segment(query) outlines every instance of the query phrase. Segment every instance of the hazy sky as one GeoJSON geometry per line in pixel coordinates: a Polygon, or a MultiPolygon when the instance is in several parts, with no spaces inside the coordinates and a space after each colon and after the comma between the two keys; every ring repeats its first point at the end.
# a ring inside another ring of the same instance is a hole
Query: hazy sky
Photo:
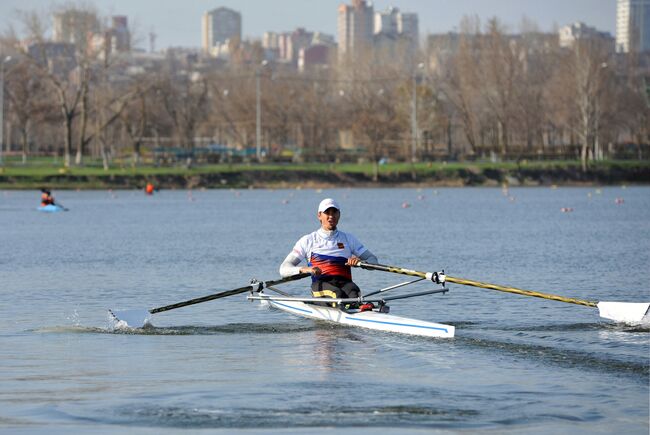
{"type": "MultiPolygon", "coordinates": [[[[115,14],[128,15],[130,27],[134,30],[140,46],[145,47],[146,36],[151,30],[157,34],[156,49],[172,46],[200,47],[201,17],[204,12],[222,6],[226,6],[242,13],[243,37],[261,37],[265,31],[289,31],[301,26],[310,31],[319,31],[336,36],[337,16],[337,6],[342,3],[351,4],[350,0],[124,0],[87,0],[73,4],[94,4],[102,15],[115,14]]],[[[601,30],[615,34],[616,0],[377,0],[373,2],[376,11],[392,6],[398,7],[401,11],[418,13],[421,33],[442,33],[454,30],[464,15],[478,15],[483,21],[495,15],[513,31],[517,30],[519,24],[524,16],[537,23],[541,31],[551,31],[555,25],[563,25],[577,21],[582,21],[601,30]]],[[[47,0],[0,0],[0,28],[3,32],[11,23],[19,30],[15,10],[46,12],[52,7],[70,2],[47,0]]]]}

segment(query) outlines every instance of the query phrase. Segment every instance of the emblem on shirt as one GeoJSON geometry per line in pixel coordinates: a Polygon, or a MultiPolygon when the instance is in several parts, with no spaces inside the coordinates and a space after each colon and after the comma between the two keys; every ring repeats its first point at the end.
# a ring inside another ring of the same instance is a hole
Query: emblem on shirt
{"type": "Polygon", "coordinates": [[[344,249],[344,244],[340,242],[338,242],[337,245],[338,249],[344,249]]]}

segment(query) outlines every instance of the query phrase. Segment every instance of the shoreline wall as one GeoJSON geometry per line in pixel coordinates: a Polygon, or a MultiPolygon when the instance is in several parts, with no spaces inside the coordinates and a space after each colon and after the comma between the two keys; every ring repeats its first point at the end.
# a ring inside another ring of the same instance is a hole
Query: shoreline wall
{"type": "Polygon", "coordinates": [[[397,171],[380,173],[376,182],[370,174],[335,171],[284,170],[280,169],[266,170],[249,169],[240,171],[164,175],[112,174],[93,176],[65,174],[38,177],[32,176],[13,176],[0,174],[0,189],[31,189],[43,186],[59,189],[140,189],[150,182],[158,188],[168,189],[205,188],[239,188],[256,187],[260,188],[331,187],[395,187],[412,185],[446,187],[479,186],[491,187],[504,185],[513,186],[588,185],[650,184],[650,165],[617,166],[610,165],[590,169],[584,172],[570,168],[522,168],[509,170],[503,169],[469,167],[450,170],[420,172],[397,171]]]}

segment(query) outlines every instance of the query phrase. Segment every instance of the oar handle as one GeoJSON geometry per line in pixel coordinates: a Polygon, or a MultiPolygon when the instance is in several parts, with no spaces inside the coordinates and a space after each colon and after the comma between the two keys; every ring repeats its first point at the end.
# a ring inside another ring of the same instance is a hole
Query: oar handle
{"type": "Polygon", "coordinates": [[[156,308],[150,309],[149,312],[153,314],[183,307],[209,301],[234,295],[250,291],[260,291],[261,289],[287,282],[301,279],[312,275],[308,273],[302,273],[276,280],[258,282],[254,281],[249,285],[242,287],[196,298],[185,301],[156,308]]]}
{"type": "Polygon", "coordinates": [[[591,307],[597,307],[597,302],[578,299],[545,293],[511,287],[454,277],[434,272],[422,272],[398,267],[360,262],[357,266],[365,269],[378,270],[387,272],[407,275],[430,279],[438,283],[443,282],[447,282],[499,291],[527,296],[535,297],[591,307]]]}

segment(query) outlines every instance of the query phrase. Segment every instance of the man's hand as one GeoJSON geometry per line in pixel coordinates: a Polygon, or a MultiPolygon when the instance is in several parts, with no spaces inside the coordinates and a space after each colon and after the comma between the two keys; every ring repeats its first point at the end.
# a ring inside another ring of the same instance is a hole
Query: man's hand
{"type": "Polygon", "coordinates": [[[300,269],[300,273],[309,273],[312,275],[317,276],[321,275],[322,272],[320,268],[316,267],[304,267],[300,269]]]}
{"type": "Polygon", "coordinates": [[[349,266],[357,266],[361,261],[358,257],[354,256],[352,256],[347,260],[346,265],[349,266]]]}

